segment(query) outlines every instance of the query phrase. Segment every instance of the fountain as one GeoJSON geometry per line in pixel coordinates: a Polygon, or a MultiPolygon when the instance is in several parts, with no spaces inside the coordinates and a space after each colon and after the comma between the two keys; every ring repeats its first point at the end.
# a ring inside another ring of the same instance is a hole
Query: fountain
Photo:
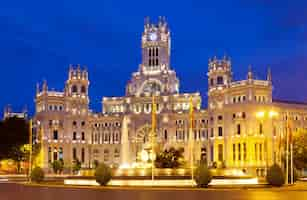
{"type": "Polygon", "coordinates": [[[124,169],[126,168],[130,168],[130,153],[129,146],[128,129],[128,119],[126,116],[123,118],[122,127],[121,146],[122,146],[121,151],[121,164],[120,168],[124,169]]]}

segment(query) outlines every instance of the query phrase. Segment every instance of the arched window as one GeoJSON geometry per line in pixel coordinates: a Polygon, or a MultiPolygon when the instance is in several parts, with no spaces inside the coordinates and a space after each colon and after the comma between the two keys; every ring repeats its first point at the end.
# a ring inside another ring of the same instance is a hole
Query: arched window
{"type": "Polygon", "coordinates": [[[156,65],[160,64],[158,63],[158,59],[156,59],[156,61],[155,65],[156,65]]]}
{"type": "Polygon", "coordinates": [[[222,76],[218,76],[217,79],[217,83],[218,85],[222,85],[223,83],[223,77],[222,76]]]}
{"type": "Polygon", "coordinates": [[[156,48],[156,56],[158,56],[158,48],[156,48]]]}
{"type": "Polygon", "coordinates": [[[151,49],[149,47],[149,58],[151,55],[151,49]]]}
{"type": "Polygon", "coordinates": [[[77,93],[78,91],[77,86],[75,85],[73,85],[71,89],[72,93],[77,93]]]}
{"type": "Polygon", "coordinates": [[[86,87],[83,85],[81,88],[81,93],[86,94],[86,87]]]}

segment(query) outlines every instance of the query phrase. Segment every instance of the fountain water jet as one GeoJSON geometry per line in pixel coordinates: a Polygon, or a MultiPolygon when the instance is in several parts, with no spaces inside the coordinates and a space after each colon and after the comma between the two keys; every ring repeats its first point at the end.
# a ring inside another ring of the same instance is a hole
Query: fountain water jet
{"type": "Polygon", "coordinates": [[[120,168],[130,168],[130,152],[129,147],[128,130],[128,120],[126,116],[123,118],[122,127],[121,144],[121,163],[120,168]]]}

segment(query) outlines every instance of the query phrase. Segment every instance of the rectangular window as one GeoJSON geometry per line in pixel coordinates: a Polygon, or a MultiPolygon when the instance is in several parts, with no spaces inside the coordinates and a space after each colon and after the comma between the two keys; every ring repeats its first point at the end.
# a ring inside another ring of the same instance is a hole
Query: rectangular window
{"type": "Polygon", "coordinates": [[[52,151],[50,146],[48,149],[48,162],[51,163],[52,162],[51,157],[51,153],[52,151]]]}
{"type": "Polygon", "coordinates": [[[241,161],[241,144],[239,142],[238,147],[238,160],[241,161]]]}
{"type": "Polygon", "coordinates": [[[81,153],[81,162],[84,163],[85,161],[85,150],[86,149],[82,148],[81,153]]]}
{"type": "Polygon", "coordinates": [[[214,137],[214,128],[211,128],[211,135],[209,136],[214,137]]]}
{"type": "Polygon", "coordinates": [[[258,158],[258,144],[256,142],[254,147],[255,153],[255,159],[257,162],[258,158]]]}
{"type": "Polygon", "coordinates": [[[204,130],[202,130],[202,138],[205,139],[206,137],[206,131],[204,130]]]}
{"type": "Polygon", "coordinates": [[[63,160],[63,148],[61,146],[59,149],[59,159],[62,160],[63,160]]]}
{"type": "Polygon", "coordinates": [[[54,140],[58,140],[58,132],[59,131],[55,130],[53,132],[53,138],[54,140]]]}
{"type": "Polygon", "coordinates": [[[83,131],[81,134],[81,138],[84,142],[85,138],[85,133],[83,131]]]}
{"type": "Polygon", "coordinates": [[[219,144],[218,147],[218,161],[222,162],[223,160],[223,144],[219,144]]]}
{"type": "Polygon", "coordinates": [[[214,159],[214,150],[213,145],[210,145],[210,157],[212,163],[214,159]]]}
{"type": "Polygon", "coordinates": [[[76,160],[77,160],[77,152],[76,148],[73,148],[73,159],[76,160]]]}
{"type": "Polygon", "coordinates": [[[77,140],[77,133],[75,132],[73,132],[73,140],[77,140]]]}
{"type": "Polygon", "coordinates": [[[220,85],[224,84],[223,77],[219,76],[218,78],[217,76],[217,84],[220,85]]]}
{"type": "Polygon", "coordinates": [[[261,122],[259,125],[259,133],[262,134],[263,134],[263,124],[261,122]]]}
{"type": "Polygon", "coordinates": [[[222,137],[223,135],[223,128],[222,127],[218,127],[218,136],[222,137]]]}
{"type": "Polygon", "coordinates": [[[233,160],[235,163],[236,157],[236,144],[233,144],[233,160]]]}
{"type": "Polygon", "coordinates": [[[237,134],[240,135],[241,133],[241,125],[239,124],[237,124],[237,134]]]}
{"type": "Polygon", "coordinates": [[[262,161],[262,144],[259,144],[259,160],[262,161]]]}

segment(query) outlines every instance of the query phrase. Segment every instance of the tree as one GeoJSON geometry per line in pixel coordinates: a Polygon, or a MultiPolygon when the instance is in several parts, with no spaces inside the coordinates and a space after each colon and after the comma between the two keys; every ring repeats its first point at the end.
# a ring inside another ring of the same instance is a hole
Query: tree
{"type": "Polygon", "coordinates": [[[20,146],[12,146],[11,150],[8,155],[9,158],[13,159],[16,163],[17,173],[20,173],[21,171],[21,162],[25,161],[29,159],[29,145],[24,145],[20,146]]]}
{"type": "Polygon", "coordinates": [[[20,152],[14,150],[17,150],[24,145],[29,143],[29,126],[28,122],[23,119],[22,119],[14,117],[13,118],[9,118],[1,122],[0,123],[0,131],[1,135],[0,146],[0,160],[3,159],[11,158],[11,156],[17,156],[12,153],[13,149],[18,155],[19,158],[20,152]]]}
{"type": "Polygon", "coordinates": [[[295,168],[300,170],[302,169],[306,169],[307,167],[307,130],[305,130],[299,129],[293,136],[293,160],[295,168]]]}
{"type": "Polygon", "coordinates": [[[171,147],[168,151],[167,149],[157,154],[156,158],[155,163],[156,168],[178,168],[184,165],[184,161],[183,156],[184,151],[182,148],[178,149],[171,147]]]}

